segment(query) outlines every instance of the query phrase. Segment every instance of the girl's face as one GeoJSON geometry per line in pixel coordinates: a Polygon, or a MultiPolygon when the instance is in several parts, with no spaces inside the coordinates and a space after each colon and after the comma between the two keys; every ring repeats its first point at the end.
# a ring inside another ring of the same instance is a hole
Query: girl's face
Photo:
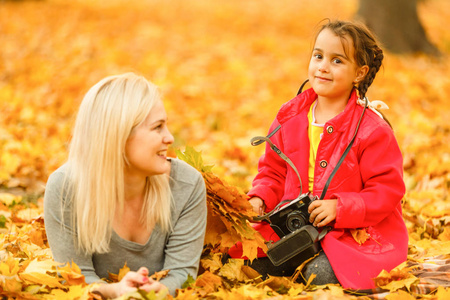
{"type": "Polygon", "coordinates": [[[317,36],[309,66],[308,73],[309,80],[312,87],[319,97],[323,97],[334,101],[346,99],[347,100],[355,83],[363,79],[368,70],[368,66],[359,67],[356,63],[354,57],[354,49],[353,42],[350,36],[344,36],[345,50],[342,39],[329,29],[324,29],[317,36]]]}
{"type": "Polygon", "coordinates": [[[126,175],[150,176],[167,173],[170,169],[170,164],[167,160],[167,152],[169,145],[173,143],[174,139],[167,127],[167,115],[161,100],[159,99],[143,123],[135,127],[127,140],[125,148],[125,153],[128,160],[129,164],[126,168],[126,175]]]}

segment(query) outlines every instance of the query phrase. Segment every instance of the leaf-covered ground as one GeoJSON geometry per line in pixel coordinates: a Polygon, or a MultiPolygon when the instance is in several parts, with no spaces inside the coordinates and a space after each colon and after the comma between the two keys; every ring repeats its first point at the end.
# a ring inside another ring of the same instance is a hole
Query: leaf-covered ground
{"type": "MultiPolygon", "coordinates": [[[[218,181],[227,183],[225,190],[239,198],[250,186],[263,147],[251,147],[249,141],[251,137],[266,133],[281,104],[292,98],[305,77],[312,37],[318,23],[323,17],[350,19],[357,10],[358,0],[219,1],[181,0],[159,1],[127,1],[49,0],[45,1],[0,1],[0,241],[0,294],[23,299],[89,297],[88,288],[83,285],[76,267],[61,269],[58,276],[46,243],[42,217],[42,196],[48,175],[64,162],[75,114],[82,97],[89,87],[105,76],[130,71],[141,73],[161,87],[170,119],[169,124],[176,141],[172,151],[190,146],[201,152],[205,163],[215,165],[211,170],[218,181]]],[[[450,95],[450,3],[445,0],[426,0],[419,3],[419,14],[430,39],[442,51],[442,58],[431,58],[420,55],[395,55],[387,53],[384,66],[367,94],[371,100],[381,99],[391,107],[387,112],[404,155],[404,166],[407,191],[404,200],[404,216],[410,232],[409,264],[388,275],[382,273],[378,279],[379,284],[392,291],[383,295],[390,299],[410,299],[419,298],[444,299],[450,292],[443,287],[429,294],[418,294],[414,287],[417,283],[411,264],[440,257],[442,262],[450,257],[450,122],[450,105],[447,99],[450,95]]],[[[346,293],[339,287],[317,287],[294,284],[287,278],[274,278],[264,281],[238,261],[221,267],[217,253],[203,259],[203,275],[190,287],[179,292],[178,299],[213,298],[260,299],[347,298],[364,296],[346,293]]],[[[224,244],[234,237],[228,234],[221,239],[224,244]]],[[[238,210],[235,221],[241,217],[238,210]]]]}

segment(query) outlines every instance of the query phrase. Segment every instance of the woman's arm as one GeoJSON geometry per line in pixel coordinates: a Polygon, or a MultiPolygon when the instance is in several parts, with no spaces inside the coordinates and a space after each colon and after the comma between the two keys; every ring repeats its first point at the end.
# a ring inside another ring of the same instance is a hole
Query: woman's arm
{"type": "Polygon", "coordinates": [[[66,196],[68,192],[67,184],[63,187],[65,174],[61,171],[57,170],[56,172],[52,173],[47,182],[44,198],[44,216],[46,233],[51,250],[55,261],[63,263],[73,262],[77,264],[85,278],[86,282],[89,283],[100,281],[100,279],[96,274],[94,269],[91,255],[81,253],[76,245],[76,232],[72,225],[72,205],[68,201],[66,196]]]}
{"type": "Polygon", "coordinates": [[[206,227],[207,210],[206,203],[206,190],[204,181],[200,173],[196,172],[188,175],[196,177],[195,185],[192,188],[189,195],[184,188],[173,194],[174,200],[174,205],[178,205],[182,201],[176,201],[181,197],[188,198],[183,207],[178,219],[173,224],[173,229],[166,243],[165,253],[164,270],[170,270],[167,277],[163,278],[160,282],[169,288],[170,294],[174,294],[176,289],[180,287],[187,280],[189,273],[192,277],[196,278],[199,266],[200,257],[202,252],[206,227]]]}

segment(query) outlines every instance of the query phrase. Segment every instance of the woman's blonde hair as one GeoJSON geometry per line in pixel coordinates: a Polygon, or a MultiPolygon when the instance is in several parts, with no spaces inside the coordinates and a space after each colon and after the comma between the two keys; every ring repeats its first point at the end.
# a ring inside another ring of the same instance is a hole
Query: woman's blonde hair
{"type": "MultiPolygon", "coordinates": [[[[144,78],[131,73],[107,77],[96,84],[87,92],[80,106],[75,125],[69,151],[67,179],[70,184],[71,200],[73,204],[73,223],[77,233],[77,242],[79,249],[85,253],[106,253],[109,249],[109,243],[112,232],[112,226],[116,210],[121,214],[125,203],[124,194],[124,169],[128,163],[125,153],[126,142],[133,129],[144,121],[157,101],[161,98],[157,86],[149,82],[144,78]]],[[[144,204],[140,218],[149,228],[158,223],[165,232],[171,229],[170,216],[171,197],[169,185],[169,179],[167,175],[156,175],[147,178],[144,204]]]]}

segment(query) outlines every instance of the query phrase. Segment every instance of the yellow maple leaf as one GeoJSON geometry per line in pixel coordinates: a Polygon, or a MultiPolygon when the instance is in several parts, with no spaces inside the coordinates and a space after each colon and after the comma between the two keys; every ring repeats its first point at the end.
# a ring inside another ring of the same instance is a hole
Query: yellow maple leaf
{"type": "Polygon", "coordinates": [[[404,262],[397,267],[388,272],[386,270],[382,270],[378,276],[374,280],[376,286],[386,289],[392,292],[400,289],[405,287],[409,290],[411,285],[419,279],[409,272],[416,267],[415,266],[411,267],[407,267],[407,262],[404,262]]]}
{"type": "Polygon", "coordinates": [[[242,259],[229,259],[227,263],[220,269],[219,274],[219,275],[227,278],[231,280],[233,280],[244,281],[249,279],[246,274],[242,271],[242,267],[244,264],[244,260],[242,259]]]}
{"type": "Polygon", "coordinates": [[[18,293],[22,290],[23,284],[18,275],[8,276],[0,275],[0,288],[4,290],[11,293],[18,293]]]}
{"type": "Polygon", "coordinates": [[[213,255],[205,258],[202,258],[200,262],[201,262],[201,265],[204,269],[214,273],[215,272],[219,270],[223,265],[221,259],[222,261],[223,254],[221,253],[214,253],[213,255]]]}
{"type": "Polygon", "coordinates": [[[17,274],[19,270],[19,264],[18,260],[14,259],[13,257],[9,256],[4,261],[0,262],[0,274],[7,276],[12,276],[17,274]]]}
{"type": "Polygon", "coordinates": [[[69,286],[67,291],[60,289],[52,289],[50,293],[50,295],[56,296],[55,297],[55,299],[81,299],[79,298],[86,294],[86,288],[80,285],[71,285],[73,286],[69,286]]]}
{"type": "Polygon", "coordinates": [[[126,263],[125,263],[123,268],[120,269],[118,274],[117,281],[119,281],[120,282],[123,278],[130,270],[130,269],[127,265],[126,263]]]}
{"type": "Polygon", "coordinates": [[[439,240],[442,241],[450,241],[450,229],[449,227],[445,227],[443,230],[443,231],[438,237],[439,240]]]}
{"type": "Polygon", "coordinates": [[[397,292],[386,295],[385,299],[390,300],[414,300],[417,298],[403,290],[400,290],[397,292]]]}
{"type": "Polygon", "coordinates": [[[63,288],[63,286],[60,282],[54,267],[61,265],[53,260],[48,260],[38,261],[37,259],[33,259],[28,265],[25,270],[21,273],[19,273],[19,277],[23,280],[29,283],[33,284],[46,285],[53,288],[63,288]]]}
{"type": "Polygon", "coordinates": [[[437,300],[445,300],[450,299],[450,288],[445,288],[441,286],[439,286],[436,293],[437,300]]]}

